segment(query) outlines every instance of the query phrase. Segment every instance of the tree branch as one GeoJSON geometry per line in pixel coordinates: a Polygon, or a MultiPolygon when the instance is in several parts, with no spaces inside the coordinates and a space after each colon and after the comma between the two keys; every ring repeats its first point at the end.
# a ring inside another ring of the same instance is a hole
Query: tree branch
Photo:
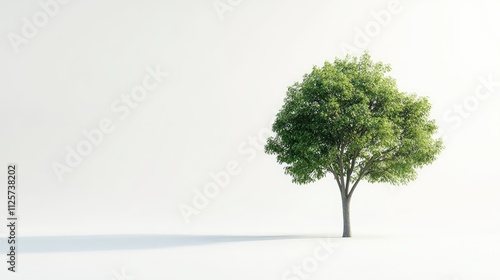
{"type": "Polygon", "coordinates": [[[351,176],[354,170],[355,166],[356,160],[361,150],[361,148],[357,150],[356,151],[352,159],[351,164],[348,171],[347,172],[346,187],[347,193],[349,190],[351,176]]]}
{"type": "Polygon", "coordinates": [[[331,172],[332,172],[341,192],[342,195],[346,195],[345,189],[341,182],[337,173],[335,172],[333,167],[331,166],[328,168],[330,169],[326,168],[331,172]]]}
{"type": "Polygon", "coordinates": [[[362,169],[360,171],[357,179],[350,191],[347,193],[347,197],[350,201],[350,197],[351,198],[353,193],[361,179],[365,176],[367,171],[368,171],[369,167],[371,167],[377,157],[376,156],[372,156],[366,163],[362,169]]]}
{"type": "Polygon", "coordinates": [[[339,166],[340,176],[341,182],[342,180],[342,185],[343,185],[345,189],[347,186],[346,187],[344,176],[345,178],[343,163],[343,157],[344,149],[345,147],[343,143],[341,145],[340,153],[338,157],[337,158],[339,166]]]}
{"type": "Polygon", "coordinates": [[[370,172],[369,168],[376,162],[380,162],[392,159],[393,158],[384,158],[380,159],[380,157],[396,149],[398,147],[396,146],[382,152],[382,153],[377,156],[373,156],[366,162],[365,166],[361,169],[358,177],[356,181],[351,189],[347,194],[347,198],[349,199],[351,198],[354,191],[360,181],[364,176],[370,172]]]}

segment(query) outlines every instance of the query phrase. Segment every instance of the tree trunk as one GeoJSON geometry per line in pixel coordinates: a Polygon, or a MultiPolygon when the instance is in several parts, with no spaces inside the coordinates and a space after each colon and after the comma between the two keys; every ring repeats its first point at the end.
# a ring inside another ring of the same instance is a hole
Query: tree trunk
{"type": "Polygon", "coordinates": [[[342,195],[342,199],[343,217],[343,224],[344,228],[343,233],[343,237],[351,237],[350,218],[350,210],[349,208],[350,204],[350,200],[345,196],[347,195],[342,195]]]}

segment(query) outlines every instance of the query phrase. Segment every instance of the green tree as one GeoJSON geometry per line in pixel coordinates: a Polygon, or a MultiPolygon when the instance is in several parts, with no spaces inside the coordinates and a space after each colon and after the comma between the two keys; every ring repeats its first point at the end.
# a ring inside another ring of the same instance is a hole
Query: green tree
{"type": "Polygon", "coordinates": [[[443,148],[442,140],[432,137],[437,129],[435,122],[428,118],[431,106],[427,99],[399,91],[394,79],[386,74],[391,70],[389,65],[378,62],[373,62],[369,54],[366,53],[360,57],[352,57],[348,56],[344,59],[337,59],[332,63],[326,62],[322,68],[314,67],[311,73],[304,75],[302,82],[296,83],[288,88],[284,104],[278,114],[272,127],[276,135],[268,139],[265,147],[266,153],[276,155],[278,163],[285,164],[285,173],[291,175],[294,183],[302,184],[311,183],[332,173],[341,193],[344,225],[343,237],[351,237],[349,208],[353,193],[361,180],[365,180],[371,183],[384,182],[399,186],[417,178],[417,169],[432,162],[443,148]]]}

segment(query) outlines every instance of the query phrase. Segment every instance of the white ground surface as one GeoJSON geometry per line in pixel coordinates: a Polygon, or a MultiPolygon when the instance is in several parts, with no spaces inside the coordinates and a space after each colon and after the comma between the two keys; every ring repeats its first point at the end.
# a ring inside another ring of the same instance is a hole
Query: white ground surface
{"type": "Polygon", "coordinates": [[[500,239],[493,235],[461,237],[457,236],[433,236],[424,235],[376,236],[360,236],[349,239],[333,238],[321,238],[317,236],[185,236],[151,235],[70,237],[51,238],[47,237],[26,238],[19,256],[19,271],[15,276],[1,268],[1,279],[39,279],[48,280],[71,279],[75,280],[100,279],[106,280],[145,279],[205,279],[209,280],[260,279],[333,279],[343,280],[354,279],[400,279],[431,280],[500,279],[498,267],[500,260],[500,239]],[[303,272],[302,278],[288,273],[294,265],[300,267],[303,272]],[[322,244],[329,244],[333,251],[328,252],[322,244]],[[320,260],[315,260],[315,252],[319,252],[320,260]]]}

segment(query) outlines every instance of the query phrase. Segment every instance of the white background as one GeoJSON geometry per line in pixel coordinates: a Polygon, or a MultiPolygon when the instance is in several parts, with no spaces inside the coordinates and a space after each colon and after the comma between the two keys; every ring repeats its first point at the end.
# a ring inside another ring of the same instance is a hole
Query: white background
{"type": "MultiPolygon", "coordinates": [[[[262,151],[262,141],[253,149],[250,140],[269,127],[289,87],[315,66],[345,55],[342,45],[356,46],[355,38],[375,20],[373,14],[387,9],[389,1],[243,1],[221,16],[210,1],[140,1],[70,1],[17,51],[8,38],[11,32],[21,35],[23,16],[31,20],[34,14],[42,10],[37,1],[1,1],[0,50],[0,167],[12,162],[19,165],[19,237],[143,234],[175,235],[285,235],[340,236],[342,231],[341,207],[338,189],[332,177],[304,186],[295,185],[273,158],[262,151]],[[60,182],[53,170],[53,162],[65,162],[66,146],[75,147],[84,137],[81,130],[96,129],[103,118],[110,118],[117,127],[60,182]],[[181,204],[190,205],[196,190],[213,181],[209,173],[224,170],[229,161],[238,161],[241,172],[187,225],[179,210],[181,204]],[[148,66],[157,66],[171,75],[122,121],[109,106],[141,82],[148,66]]],[[[499,1],[406,1],[399,2],[400,9],[361,49],[369,50],[374,60],[391,64],[400,90],[428,97],[433,105],[432,114],[440,126],[447,146],[436,162],[422,169],[417,180],[402,188],[361,183],[352,200],[352,227],[354,239],[342,242],[341,252],[329,259],[311,279],[382,279],[498,279],[499,273],[492,265],[499,262],[500,189],[496,180],[499,166],[500,85],[495,86],[488,97],[478,100],[474,95],[482,80],[500,81],[499,1]],[[454,110],[465,104],[467,117],[462,117],[454,110]]],[[[280,240],[132,251],[125,255],[106,251],[98,254],[73,252],[70,259],[62,253],[20,254],[21,279],[60,279],[88,267],[100,267],[83,275],[97,279],[112,279],[111,271],[125,265],[139,279],[268,279],[281,279],[281,273],[310,253],[316,244],[313,240],[302,239],[296,242],[280,240]]],[[[17,279],[0,264],[0,272],[17,279]]],[[[0,209],[6,209],[5,197],[0,200],[0,209]]],[[[2,238],[8,234],[5,226],[0,229],[2,238]]],[[[5,221],[6,211],[0,211],[0,218],[5,221]]],[[[5,182],[6,170],[0,177],[5,182]]]]}

